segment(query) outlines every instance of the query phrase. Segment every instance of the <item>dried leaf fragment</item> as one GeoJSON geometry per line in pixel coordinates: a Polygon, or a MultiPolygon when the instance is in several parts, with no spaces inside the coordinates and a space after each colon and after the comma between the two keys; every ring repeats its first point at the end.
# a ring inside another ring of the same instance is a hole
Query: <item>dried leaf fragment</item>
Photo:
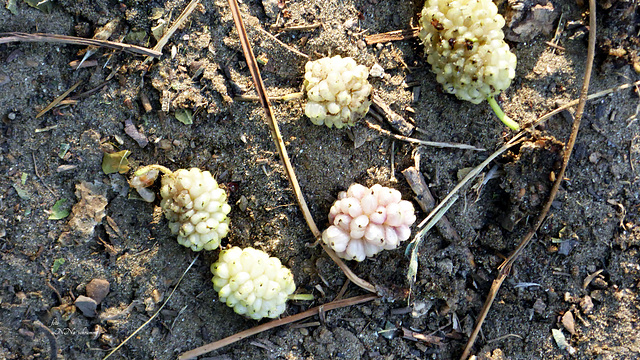
{"type": "Polygon", "coordinates": [[[192,111],[188,109],[177,109],[175,112],[175,116],[177,120],[186,125],[191,125],[193,122],[193,118],[192,111]]]}
{"type": "Polygon", "coordinates": [[[70,208],[67,204],[68,200],[64,198],[57,200],[53,206],[50,211],[50,216],[47,218],[50,220],[58,220],[66,218],[70,213],[70,208]]]}
{"type": "Polygon", "coordinates": [[[125,126],[124,130],[126,134],[130,136],[131,138],[137,142],[140,147],[144,148],[148,144],[148,140],[146,136],[140,132],[138,130],[131,120],[127,119],[125,122],[125,126]]]}
{"type": "Polygon", "coordinates": [[[123,174],[130,170],[129,163],[127,157],[132,153],[127,150],[123,150],[115,153],[105,153],[103,157],[102,169],[105,174],[110,174],[118,172],[123,174]]]}

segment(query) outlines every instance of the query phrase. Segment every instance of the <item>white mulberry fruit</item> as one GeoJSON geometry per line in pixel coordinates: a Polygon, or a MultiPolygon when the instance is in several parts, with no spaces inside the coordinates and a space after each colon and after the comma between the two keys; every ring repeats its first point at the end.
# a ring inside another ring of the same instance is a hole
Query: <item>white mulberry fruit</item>
{"type": "Polygon", "coordinates": [[[221,251],[218,261],[211,265],[211,271],[214,275],[212,280],[215,291],[219,294],[220,301],[224,302],[237,313],[258,320],[264,317],[276,318],[285,311],[287,298],[295,291],[296,287],[290,270],[283,266],[278,258],[271,257],[263,251],[252,248],[245,248],[233,247],[229,249],[221,251]]]}
{"type": "Polygon", "coordinates": [[[196,167],[189,170],[181,169],[163,176],[161,181],[162,185],[160,192],[162,198],[161,205],[165,215],[169,222],[169,227],[172,233],[177,235],[177,239],[180,244],[190,248],[195,251],[216,249],[220,244],[221,239],[225,237],[229,230],[229,220],[227,216],[231,209],[227,202],[227,196],[225,190],[218,187],[217,183],[209,171],[202,171],[196,167]]]}
{"type": "Polygon", "coordinates": [[[341,257],[348,260],[361,261],[376,254],[384,249],[388,250],[397,248],[400,242],[408,239],[411,234],[410,226],[415,222],[416,218],[414,208],[411,202],[402,199],[399,191],[376,184],[369,189],[359,184],[352,184],[346,192],[340,192],[337,200],[330,209],[329,218],[330,225],[322,234],[323,242],[328,245],[341,257]]]}
{"type": "Polygon", "coordinates": [[[421,14],[419,37],[424,43],[427,60],[436,76],[437,81],[443,85],[445,91],[455,95],[460,99],[477,104],[507,88],[515,76],[517,58],[510,50],[504,39],[502,28],[505,24],[505,20],[497,11],[496,5],[490,0],[427,0],[421,14]]]}
{"type": "Polygon", "coordinates": [[[346,125],[352,126],[368,112],[371,102],[369,98],[372,91],[372,87],[367,80],[369,73],[367,67],[356,64],[355,60],[349,57],[343,58],[338,55],[330,58],[328,57],[306,63],[305,68],[304,85],[307,95],[308,101],[305,108],[305,113],[314,124],[340,128],[346,125]]]}

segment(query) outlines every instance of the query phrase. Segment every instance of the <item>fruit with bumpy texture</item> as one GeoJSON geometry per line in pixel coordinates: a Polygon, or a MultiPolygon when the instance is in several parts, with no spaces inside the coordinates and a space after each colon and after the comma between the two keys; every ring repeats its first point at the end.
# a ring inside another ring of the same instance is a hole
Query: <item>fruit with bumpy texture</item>
{"type": "Polygon", "coordinates": [[[399,191],[376,184],[369,189],[359,184],[352,184],[346,192],[340,192],[337,200],[330,209],[329,218],[330,225],[322,234],[323,242],[328,245],[341,257],[348,260],[361,261],[376,254],[385,249],[389,250],[398,247],[399,243],[408,239],[411,234],[410,226],[415,222],[416,218],[414,208],[411,202],[402,199],[399,191]]]}
{"type": "Polygon", "coordinates": [[[368,112],[371,102],[369,98],[372,88],[367,79],[369,75],[368,69],[363,65],[359,65],[350,57],[343,58],[339,56],[328,57],[308,62],[305,67],[305,76],[304,85],[308,100],[305,109],[305,113],[314,124],[340,128],[344,126],[352,126],[368,112]]]}
{"type": "Polygon", "coordinates": [[[496,5],[490,0],[427,0],[421,14],[419,37],[424,43],[427,60],[436,76],[437,81],[441,84],[446,92],[456,95],[459,99],[469,101],[476,104],[507,89],[514,77],[517,59],[504,40],[502,28],[505,24],[505,20],[497,11],[496,5]]]}
{"type": "Polygon", "coordinates": [[[237,246],[226,250],[221,251],[218,261],[211,265],[211,271],[214,275],[212,280],[214,288],[218,293],[221,301],[233,308],[236,313],[258,320],[265,317],[276,318],[285,311],[287,299],[296,289],[292,273],[277,259],[260,250],[249,248],[242,249],[237,246]]]}
{"type": "Polygon", "coordinates": [[[196,167],[189,170],[181,169],[163,176],[161,181],[162,185],[160,192],[162,198],[161,206],[168,221],[171,232],[176,235],[179,243],[195,251],[206,250],[213,250],[219,247],[221,239],[225,237],[229,230],[229,220],[228,215],[231,209],[227,202],[227,196],[225,190],[218,187],[217,183],[209,171],[202,171],[196,167]]]}

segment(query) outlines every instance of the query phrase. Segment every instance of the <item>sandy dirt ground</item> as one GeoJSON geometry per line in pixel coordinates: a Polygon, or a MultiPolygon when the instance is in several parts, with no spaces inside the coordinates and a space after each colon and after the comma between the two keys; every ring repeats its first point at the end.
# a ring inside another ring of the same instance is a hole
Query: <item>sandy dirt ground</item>
{"type": "MultiPolygon", "coordinates": [[[[145,322],[161,307],[196,254],[174,241],[157,202],[142,202],[126,183],[132,172],[104,174],[103,156],[127,150],[130,168],[157,163],[173,169],[197,167],[211,171],[229,194],[231,230],[223,245],[253,246],[281,259],[293,272],[299,293],[313,293],[315,301],[290,301],[285,316],[334,300],[365,294],[347,278],[315,242],[297,205],[258,102],[239,99],[256,95],[226,0],[204,0],[164,47],[162,57],[143,66],[144,57],[98,49],[86,67],[76,70],[68,64],[82,58],[85,47],[37,42],[0,44],[0,359],[101,359],[145,322]],[[77,83],[66,103],[37,117],[38,112],[77,83]]],[[[398,189],[408,201],[416,196],[402,174],[419,157],[418,166],[436,200],[444,198],[468,169],[477,166],[515,134],[500,123],[486,103],[474,105],[444,94],[425,60],[422,46],[417,38],[367,45],[365,36],[415,27],[422,2],[366,0],[249,0],[239,5],[270,97],[300,92],[306,58],[288,49],[286,45],[314,59],[339,53],[371,68],[377,64],[385,71],[370,80],[377,94],[391,109],[420,128],[411,136],[425,140],[462,143],[486,149],[482,151],[421,147],[388,137],[360,123],[353,128],[337,130],[313,125],[304,115],[304,99],[274,102],[274,111],[311,213],[322,230],[328,225],[327,214],[337,194],[355,181],[368,186],[378,183],[398,189]],[[319,24],[300,31],[286,28],[319,24]]],[[[640,240],[640,130],[638,89],[633,86],[587,103],[573,158],[549,216],[499,292],[473,352],[482,359],[634,359],[640,352],[639,244],[640,240]]],[[[573,116],[573,108],[551,118],[522,144],[494,160],[461,195],[446,215],[461,238],[453,242],[434,229],[419,248],[419,270],[411,298],[382,299],[333,311],[251,337],[201,357],[208,359],[455,359],[460,356],[500,264],[529,229],[550,193],[550,173],[557,169],[573,116]]],[[[588,10],[580,0],[501,1],[510,46],[519,59],[515,80],[498,99],[506,113],[524,125],[578,97],[586,61],[588,10]]],[[[202,252],[160,314],[111,357],[115,359],[175,359],[178,354],[258,325],[219,302],[212,287],[210,268],[219,251],[202,252]]],[[[24,1],[7,0],[0,9],[0,32],[38,32],[89,37],[110,21],[119,20],[110,39],[152,48],[156,42],[151,33],[176,19],[188,1],[45,1],[38,10],[24,1]]],[[[590,94],[640,79],[640,11],[635,0],[598,1],[597,47],[590,94]]],[[[360,263],[346,262],[357,275],[377,286],[408,294],[406,244],[360,263]]]]}

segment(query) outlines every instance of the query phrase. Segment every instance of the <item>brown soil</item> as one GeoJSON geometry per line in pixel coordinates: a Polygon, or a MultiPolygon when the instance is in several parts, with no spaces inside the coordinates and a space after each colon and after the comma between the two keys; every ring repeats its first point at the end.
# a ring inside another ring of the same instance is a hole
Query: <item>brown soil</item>
{"type": "MultiPolygon", "coordinates": [[[[81,47],[42,43],[0,44],[0,359],[48,358],[51,342],[35,324],[38,320],[54,332],[59,353],[64,359],[99,359],[138,328],[159,308],[196,254],[175,242],[157,205],[140,201],[125,181],[132,173],[105,175],[101,167],[104,152],[130,151],[131,166],[159,163],[173,169],[195,167],[210,170],[230,192],[232,229],[224,244],[257,247],[279,258],[292,269],[300,292],[315,294],[316,301],[289,303],[288,315],[335,299],[346,278],[315,242],[297,206],[258,103],[234,101],[234,96],[255,94],[226,0],[205,0],[164,48],[165,55],[142,77],[142,57],[99,50],[96,66],[73,71],[68,62],[82,58],[81,47]],[[88,317],[73,304],[77,296],[87,295],[86,285],[94,278],[108,279],[111,290],[97,308],[97,317],[88,317]],[[78,81],[82,83],[72,96],[100,86],[113,71],[116,75],[94,93],[35,118],[44,107],[78,81]],[[59,198],[75,205],[71,219],[48,220],[51,208],[59,198]],[[143,148],[123,130],[129,119],[150,142],[143,148]],[[174,114],[193,110],[193,125],[183,125],[174,114]],[[154,109],[146,113],[140,98],[148,96],[154,109]]],[[[567,359],[571,350],[577,359],[633,359],[640,353],[639,247],[640,235],[640,121],[636,120],[638,93],[630,89],[588,102],[573,158],[550,215],[503,285],[473,352],[483,359],[567,359]],[[551,330],[560,328],[571,348],[559,349],[551,330]],[[584,288],[585,278],[602,271],[584,288]],[[575,331],[571,335],[569,315],[573,316],[575,331]]],[[[539,213],[551,187],[550,172],[557,169],[561,148],[570,131],[571,111],[552,118],[531,140],[495,161],[497,177],[487,182],[478,196],[477,188],[468,188],[446,215],[463,240],[453,244],[434,231],[424,240],[419,253],[420,266],[411,300],[381,301],[331,311],[300,326],[275,329],[209,354],[211,359],[454,359],[460,355],[501,261],[511,252],[539,213]],[[435,336],[441,345],[403,339],[402,328],[435,336]]],[[[365,35],[407,28],[421,7],[417,2],[365,0],[293,0],[280,11],[280,25],[324,24],[315,30],[283,32],[277,38],[314,59],[331,54],[349,55],[369,67],[378,62],[385,70],[384,77],[371,80],[377,93],[399,114],[411,119],[428,134],[413,134],[426,140],[472,144],[487,152],[420,147],[420,169],[436,199],[442,199],[458,183],[457,171],[477,165],[512,136],[485,104],[473,105],[444,94],[423,59],[422,47],[416,39],[369,46],[362,41],[365,35]],[[417,102],[411,99],[417,85],[421,88],[417,102]]],[[[314,126],[303,115],[303,100],[274,103],[274,110],[312,215],[322,229],[334,197],[353,182],[393,186],[408,200],[415,196],[400,171],[412,165],[415,146],[391,139],[361,124],[347,131],[314,126]]],[[[499,99],[506,113],[525,124],[578,96],[586,61],[586,9],[570,0],[552,2],[566,27],[558,36],[565,51],[548,46],[558,21],[552,22],[552,33],[509,44],[519,58],[516,79],[499,99]]],[[[257,325],[218,301],[210,281],[209,265],[218,257],[215,251],[202,253],[162,312],[112,357],[116,359],[171,359],[183,352],[257,325]]],[[[48,14],[17,0],[17,14],[0,7],[0,31],[41,32],[91,37],[97,28],[118,17],[121,22],[111,39],[152,47],[156,41],[131,37],[137,30],[147,33],[159,23],[154,14],[171,23],[186,5],[187,1],[110,1],[80,2],[59,0],[48,14]]],[[[632,0],[599,1],[598,44],[591,93],[638,80],[640,12],[632,0]]],[[[272,31],[268,1],[249,0],[241,6],[256,56],[268,61],[260,68],[270,96],[298,92],[305,60],[255,29],[272,31]]],[[[355,273],[376,285],[407,292],[405,245],[360,263],[348,263],[355,273]]],[[[365,293],[351,283],[344,297],[365,293]]],[[[510,24],[513,29],[524,20],[533,3],[525,1],[525,17],[510,24]]]]}

